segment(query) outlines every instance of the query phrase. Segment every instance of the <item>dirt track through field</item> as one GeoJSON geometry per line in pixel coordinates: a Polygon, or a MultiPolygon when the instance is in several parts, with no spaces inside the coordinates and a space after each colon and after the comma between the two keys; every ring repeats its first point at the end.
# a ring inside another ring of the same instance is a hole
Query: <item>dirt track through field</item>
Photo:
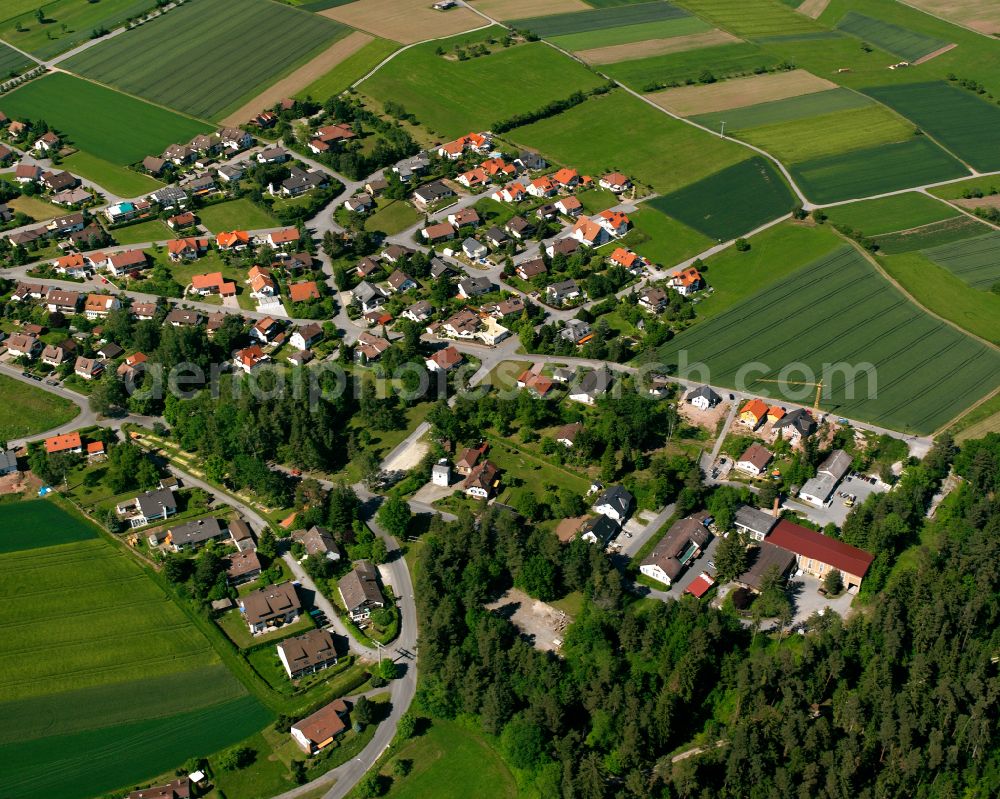
{"type": "Polygon", "coordinates": [[[797,9],[798,12],[813,19],[818,19],[829,4],[830,0],[805,0],[797,9]]]}
{"type": "Polygon", "coordinates": [[[432,8],[433,0],[356,0],[350,3],[320,12],[324,16],[378,36],[407,44],[434,38],[441,38],[484,26],[486,21],[473,11],[460,7],[438,12],[432,8]]]}
{"type": "Polygon", "coordinates": [[[355,31],[339,40],[306,64],[270,87],[246,104],[222,120],[222,124],[235,126],[245,123],[261,111],[271,107],[285,98],[292,97],[299,91],[324,75],[373,39],[371,35],[359,31],[355,31]]]}
{"type": "Polygon", "coordinates": [[[715,45],[727,44],[741,41],[736,37],[722,30],[714,29],[709,31],[681,36],[647,40],[579,51],[575,54],[587,63],[596,64],[607,64],[703,48],[715,45]]]}
{"type": "Polygon", "coordinates": [[[685,86],[645,95],[655,104],[675,114],[686,116],[722,111],[824,91],[836,88],[836,84],[801,69],[787,72],[773,73],[733,79],[702,86],[685,86]]]}
{"type": "Polygon", "coordinates": [[[472,6],[482,12],[495,19],[506,20],[528,18],[536,16],[595,10],[581,0],[546,0],[542,9],[538,0],[473,0],[472,6]]]}
{"type": "Polygon", "coordinates": [[[953,49],[959,45],[952,43],[931,52],[913,62],[913,65],[919,65],[931,60],[953,49]]]}

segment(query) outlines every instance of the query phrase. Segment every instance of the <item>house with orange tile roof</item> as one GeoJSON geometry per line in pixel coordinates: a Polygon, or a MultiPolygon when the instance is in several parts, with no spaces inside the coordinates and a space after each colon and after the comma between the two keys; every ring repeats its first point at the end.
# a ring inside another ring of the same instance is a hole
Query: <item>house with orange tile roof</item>
{"type": "Polygon", "coordinates": [[[73,253],[57,258],[52,262],[56,272],[70,277],[77,278],[85,277],[89,268],[86,260],[82,254],[78,253],[73,253]]]}
{"type": "Polygon", "coordinates": [[[223,232],[219,233],[216,238],[217,245],[221,250],[242,249],[250,245],[251,241],[251,237],[247,231],[235,230],[236,231],[223,232]]]}
{"type": "Polygon", "coordinates": [[[255,266],[248,272],[248,280],[251,290],[251,296],[258,298],[271,297],[276,295],[278,291],[277,284],[271,276],[269,269],[263,267],[255,266]]]}
{"type": "Polygon", "coordinates": [[[672,274],[669,285],[675,290],[683,296],[689,296],[704,287],[703,279],[699,271],[693,267],[688,267],[672,274]]]}
{"type": "Polygon", "coordinates": [[[645,264],[645,259],[636,253],[626,248],[618,247],[612,253],[608,260],[613,264],[631,270],[637,267],[641,269],[645,264]]]}
{"type": "Polygon", "coordinates": [[[547,176],[542,176],[530,182],[527,188],[527,192],[532,196],[541,198],[553,196],[558,191],[558,186],[547,176]]]}
{"type": "Polygon", "coordinates": [[[288,288],[290,298],[292,302],[302,302],[321,298],[316,281],[306,281],[297,283],[289,284],[288,288]]]}
{"type": "Polygon", "coordinates": [[[526,370],[519,375],[517,379],[517,387],[527,390],[540,398],[544,398],[551,390],[554,384],[552,380],[541,373],[542,363],[538,363],[526,370]]]}
{"type": "Polygon", "coordinates": [[[618,237],[624,236],[628,231],[631,224],[629,217],[624,213],[620,211],[605,210],[601,212],[597,221],[606,229],[611,236],[618,237]]]}
{"type": "Polygon", "coordinates": [[[607,228],[583,214],[576,222],[570,234],[570,236],[579,242],[591,247],[597,247],[611,240],[607,228]]]}
{"type": "Polygon", "coordinates": [[[167,241],[167,249],[170,260],[175,261],[180,261],[195,260],[203,255],[208,250],[209,242],[207,238],[182,238],[167,241]]]}
{"type": "Polygon", "coordinates": [[[117,297],[111,295],[99,294],[89,294],[86,298],[84,306],[84,313],[88,319],[93,319],[102,318],[108,315],[112,310],[116,310],[122,306],[117,297]]]}
{"type": "Polygon", "coordinates": [[[475,188],[486,185],[490,182],[490,178],[486,171],[480,167],[477,167],[464,173],[457,178],[457,182],[468,188],[475,188]]]}
{"type": "Polygon", "coordinates": [[[265,354],[259,344],[253,344],[237,352],[234,358],[234,365],[238,368],[242,370],[247,374],[251,374],[257,368],[269,360],[269,356],[265,354]]]}
{"type": "Polygon", "coordinates": [[[267,241],[269,245],[275,248],[279,248],[291,244],[297,244],[300,239],[300,234],[297,228],[286,228],[286,229],[269,233],[267,236],[267,241]]]}
{"type": "Polygon", "coordinates": [[[631,188],[632,184],[631,180],[625,175],[619,172],[612,172],[603,176],[598,183],[600,187],[618,194],[631,188]]]}
{"type": "Polygon", "coordinates": [[[756,429],[763,421],[767,415],[768,405],[759,398],[756,398],[747,402],[740,410],[738,416],[740,423],[752,429],[756,429]]]}
{"type": "Polygon", "coordinates": [[[491,158],[483,162],[480,166],[489,176],[494,177],[499,174],[503,174],[511,176],[517,174],[517,169],[512,165],[505,162],[503,158],[491,158]]]}
{"type": "Polygon", "coordinates": [[[47,454],[55,454],[65,452],[82,453],[82,441],[79,431],[51,437],[45,440],[45,448],[47,454]]]}
{"type": "Polygon", "coordinates": [[[192,276],[190,292],[204,296],[215,294],[219,294],[223,296],[234,296],[236,293],[236,285],[234,282],[225,280],[221,272],[215,272],[202,274],[192,276]]]}
{"type": "Polygon", "coordinates": [[[563,168],[552,174],[552,180],[560,186],[564,188],[572,188],[580,183],[580,178],[578,173],[575,169],[563,168]]]}
{"type": "Polygon", "coordinates": [[[560,199],[555,203],[555,208],[561,213],[567,216],[576,217],[580,215],[583,210],[583,206],[580,200],[574,196],[568,196],[560,199]]]}
{"type": "Polygon", "coordinates": [[[785,411],[781,406],[773,405],[768,409],[767,416],[767,421],[773,424],[785,416],[785,411]]]}
{"type": "Polygon", "coordinates": [[[514,182],[493,192],[490,196],[494,201],[509,203],[522,201],[525,198],[526,190],[523,184],[519,182],[514,182]]]}

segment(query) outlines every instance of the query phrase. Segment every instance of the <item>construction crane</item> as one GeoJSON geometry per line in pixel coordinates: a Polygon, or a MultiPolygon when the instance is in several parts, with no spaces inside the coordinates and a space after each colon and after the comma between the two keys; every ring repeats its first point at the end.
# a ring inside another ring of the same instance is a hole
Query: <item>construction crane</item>
{"type": "Polygon", "coordinates": [[[814,412],[819,412],[819,403],[822,390],[824,384],[822,380],[818,382],[790,380],[770,379],[759,378],[756,382],[775,383],[781,383],[791,385],[811,386],[816,388],[815,398],[813,408],[814,412]]]}

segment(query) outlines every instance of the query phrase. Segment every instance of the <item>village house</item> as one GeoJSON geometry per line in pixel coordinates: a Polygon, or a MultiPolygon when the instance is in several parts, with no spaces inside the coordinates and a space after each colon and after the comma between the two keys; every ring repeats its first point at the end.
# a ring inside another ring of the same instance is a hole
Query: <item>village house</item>
{"type": "Polygon", "coordinates": [[[290,338],[290,344],[297,349],[302,350],[310,349],[314,345],[322,340],[324,336],[322,326],[317,323],[310,323],[298,327],[292,334],[290,338]]]}
{"type": "Polygon", "coordinates": [[[695,515],[676,521],[649,555],[639,564],[641,573],[666,585],[670,586],[693,561],[701,555],[703,549],[713,537],[700,516],[695,515]]]}
{"type": "Polygon", "coordinates": [[[554,182],[564,189],[570,189],[576,186],[580,183],[580,176],[576,170],[568,168],[561,168],[551,176],[554,182]]]}
{"type": "Polygon", "coordinates": [[[570,234],[571,237],[575,239],[580,243],[590,247],[597,247],[607,243],[610,239],[610,235],[605,226],[585,215],[581,215],[577,220],[570,234]]]}
{"type": "Polygon", "coordinates": [[[621,485],[615,485],[604,490],[598,497],[594,504],[595,512],[607,516],[620,524],[624,523],[631,514],[635,504],[634,496],[621,485]]]}
{"type": "Polygon", "coordinates": [[[300,234],[297,228],[292,227],[281,230],[268,233],[265,239],[270,246],[277,249],[286,247],[290,245],[298,245],[300,238],[300,234]]]}
{"type": "Polygon", "coordinates": [[[442,222],[429,225],[421,230],[421,235],[428,243],[433,244],[442,241],[449,240],[455,237],[455,229],[450,222],[442,222]]]}
{"type": "Polygon", "coordinates": [[[344,699],[337,699],[290,727],[290,734],[300,748],[307,754],[315,754],[331,744],[341,734],[347,730],[347,722],[349,708],[344,699]]]}
{"type": "Polygon", "coordinates": [[[539,275],[544,274],[548,271],[545,263],[542,258],[538,257],[518,264],[515,268],[515,274],[523,280],[528,281],[539,275]]]}
{"type": "Polygon", "coordinates": [[[278,288],[277,284],[271,276],[270,269],[256,265],[248,271],[248,280],[246,281],[249,285],[251,290],[250,295],[257,299],[263,299],[276,296],[278,292],[278,288]]]}
{"type": "Polygon", "coordinates": [[[753,442],[736,461],[735,468],[738,470],[754,477],[758,477],[763,474],[772,457],[772,453],[764,447],[758,442],[753,442]]]}
{"type": "Polygon", "coordinates": [[[72,357],[70,351],[60,345],[47,345],[43,350],[41,356],[42,362],[48,366],[57,367],[61,365],[72,357]]]}
{"type": "Polygon", "coordinates": [[[660,313],[667,305],[667,294],[661,287],[650,287],[643,291],[639,296],[638,301],[638,305],[644,310],[651,313],[660,313]]]}
{"type": "Polygon", "coordinates": [[[374,198],[369,193],[360,193],[351,197],[344,201],[344,208],[352,212],[361,213],[365,213],[373,209],[375,205],[374,198]]]}
{"type": "Polygon", "coordinates": [[[82,440],[79,431],[70,433],[53,436],[45,440],[44,444],[46,453],[50,455],[69,452],[69,453],[80,454],[83,450],[82,440]]]}
{"type": "Polygon", "coordinates": [[[693,389],[687,394],[685,398],[688,403],[702,411],[706,411],[718,405],[723,399],[707,385],[703,385],[693,389]]]}
{"type": "Polygon", "coordinates": [[[302,606],[294,584],[287,582],[261,589],[245,595],[240,600],[239,606],[251,632],[255,635],[261,634],[296,621],[301,613],[302,606]]]}
{"type": "Polygon", "coordinates": [[[455,192],[441,181],[434,181],[426,185],[417,189],[413,195],[413,202],[419,209],[423,211],[427,209],[432,205],[446,198],[455,196],[455,192]]]}
{"type": "Polygon", "coordinates": [[[45,299],[47,309],[51,312],[61,312],[65,314],[75,314],[80,304],[82,296],[80,292],[63,290],[55,288],[50,288],[45,299]]]}
{"type": "Polygon", "coordinates": [[[429,371],[434,372],[447,372],[461,364],[463,360],[462,354],[453,346],[448,346],[435,352],[425,360],[425,364],[429,371]]]}
{"type": "Polygon", "coordinates": [[[55,259],[52,263],[57,273],[65,275],[68,277],[77,279],[86,277],[89,272],[89,266],[83,255],[79,253],[71,253],[55,259]]]}
{"type": "Polygon", "coordinates": [[[539,398],[544,398],[553,387],[553,381],[542,374],[543,363],[537,363],[530,368],[524,371],[518,376],[517,381],[518,388],[527,390],[539,398]]]}
{"type": "Polygon", "coordinates": [[[814,434],[819,426],[809,410],[798,408],[788,412],[780,419],[773,424],[772,429],[776,439],[783,438],[795,446],[803,439],[814,434]]]}
{"type": "Polygon", "coordinates": [[[122,252],[113,254],[108,257],[106,264],[107,270],[116,276],[121,276],[134,271],[145,269],[148,265],[148,257],[144,251],[140,250],[128,250],[122,252]]]}
{"type": "Polygon", "coordinates": [[[194,327],[202,323],[203,319],[202,315],[197,311],[178,308],[174,308],[165,316],[164,323],[176,327],[194,327]]]}
{"type": "Polygon", "coordinates": [[[513,162],[523,171],[537,171],[547,168],[547,163],[544,158],[537,153],[530,151],[522,151],[513,162]]]}
{"type": "Polygon", "coordinates": [[[170,260],[177,262],[195,260],[204,255],[208,248],[209,242],[207,238],[183,238],[167,241],[167,249],[170,260]]]}
{"type": "Polygon", "coordinates": [[[554,438],[556,442],[561,444],[568,449],[572,448],[577,437],[583,429],[583,424],[580,422],[574,422],[561,426],[554,434],[554,438]]]}
{"type": "Polygon", "coordinates": [[[167,219],[167,225],[173,230],[183,229],[194,226],[197,221],[196,215],[190,211],[186,211],[179,214],[172,216],[167,219]]]}
{"type": "Polygon", "coordinates": [[[86,218],[83,212],[75,212],[70,214],[54,218],[47,223],[47,229],[54,235],[58,237],[64,236],[74,232],[83,230],[86,225],[86,218]]]}
{"type": "Polygon", "coordinates": [[[546,287],[545,292],[546,300],[550,305],[559,306],[577,299],[581,298],[583,294],[582,290],[574,279],[570,278],[550,285],[546,287]]]}
{"type": "Polygon", "coordinates": [[[350,292],[353,302],[357,303],[363,313],[369,312],[384,304],[387,298],[386,295],[381,288],[366,281],[362,281],[350,292]]]}
{"type": "Polygon", "coordinates": [[[611,264],[625,268],[634,274],[640,274],[647,263],[646,260],[638,254],[626,248],[618,247],[613,252],[609,258],[611,264]]]}
{"type": "Polygon", "coordinates": [[[527,192],[524,185],[519,182],[512,182],[498,189],[491,194],[490,198],[498,202],[509,203],[515,203],[524,200],[527,192]]]}
{"type": "Polygon", "coordinates": [[[618,522],[604,514],[586,519],[580,528],[580,539],[604,549],[619,533],[621,528],[618,522]]]}
{"type": "Polygon", "coordinates": [[[359,334],[355,348],[355,360],[363,365],[378,360],[384,352],[390,348],[391,343],[386,339],[364,331],[359,334]]]}
{"type": "Polygon", "coordinates": [[[354,564],[353,569],[338,582],[338,590],[350,620],[356,623],[367,621],[373,610],[385,607],[386,602],[378,582],[378,571],[372,563],[366,560],[360,560],[354,564]]]}
{"type": "Polygon", "coordinates": [[[632,182],[627,176],[619,172],[612,172],[603,176],[599,181],[600,188],[619,194],[632,188],[632,182]]]}
{"type": "Polygon", "coordinates": [[[164,520],[176,514],[178,509],[177,502],[172,491],[166,488],[162,488],[145,492],[132,499],[116,506],[116,512],[127,519],[132,528],[137,528],[159,520],[164,520]]]}
{"type": "Polygon", "coordinates": [[[457,182],[466,187],[472,189],[484,186],[490,183],[490,177],[485,170],[480,167],[477,167],[462,174],[457,178],[457,182]]]}
{"type": "Polygon", "coordinates": [[[305,552],[305,557],[320,556],[332,561],[339,561],[343,556],[341,550],[330,533],[323,527],[315,525],[307,529],[300,529],[292,532],[292,540],[301,544],[305,552]]]}
{"type": "Polygon", "coordinates": [[[499,470],[497,466],[487,460],[480,463],[473,468],[462,484],[463,491],[468,495],[478,499],[489,499],[496,491],[500,484],[499,470]]]}
{"type": "Polygon", "coordinates": [[[149,535],[149,543],[155,547],[162,543],[172,548],[175,552],[197,549],[212,540],[222,541],[230,537],[228,530],[218,518],[207,518],[190,521],[167,530],[165,534],[161,532],[149,535]]]}
{"type": "Polygon", "coordinates": [[[458,283],[458,293],[460,297],[467,299],[479,296],[488,293],[494,289],[494,285],[488,277],[483,276],[467,277],[458,283]]]}
{"type": "Polygon", "coordinates": [[[448,215],[447,219],[448,223],[458,228],[465,226],[478,226],[480,223],[480,218],[478,212],[473,208],[464,208],[448,215]]]}
{"type": "Polygon", "coordinates": [[[250,548],[231,554],[225,558],[227,579],[229,585],[236,586],[257,579],[261,574],[262,566],[255,550],[250,548]]]}
{"type": "Polygon", "coordinates": [[[135,381],[142,371],[142,365],[148,361],[147,356],[141,352],[136,352],[126,358],[119,366],[117,370],[118,376],[128,381],[135,381]]]}
{"type": "Polygon", "coordinates": [[[247,248],[251,243],[251,236],[247,231],[237,230],[220,232],[216,237],[216,244],[219,250],[242,250],[247,248]]]}
{"type": "Polygon", "coordinates": [[[84,311],[86,318],[93,320],[94,319],[106,317],[111,311],[119,309],[122,305],[116,296],[101,294],[88,294],[84,304],[84,311]]]}
{"type": "Polygon", "coordinates": [[[472,237],[465,239],[462,245],[462,252],[470,261],[479,261],[487,256],[488,252],[487,246],[472,237]]]}
{"type": "Polygon", "coordinates": [[[542,176],[529,182],[526,189],[527,193],[532,196],[538,198],[546,198],[551,197],[557,193],[558,189],[557,185],[553,180],[546,176],[542,176]]]}
{"type": "Polygon", "coordinates": [[[337,664],[338,660],[335,643],[332,635],[327,629],[314,629],[302,635],[286,639],[277,645],[278,656],[289,678],[294,680],[306,675],[315,673],[337,664]]]}
{"type": "Polygon", "coordinates": [[[767,414],[768,407],[759,397],[749,401],[739,410],[738,419],[741,424],[753,430],[762,424],[767,414]]]}
{"type": "Polygon", "coordinates": [[[267,344],[274,340],[282,328],[282,324],[269,316],[259,320],[251,327],[249,332],[250,336],[258,341],[262,344],[267,344]]]}
{"type": "Polygon", "coordinates": [[[587,371],[570,390],[569,399],[589,405],[595,404],[597,399],[608,391],[611,385],[612,379],[610,372],[605,366],[598,369],[587,371]]]}
{"type": "Polygon", "coordinates": [[[568,217],[575,218],[579,217],[583,211],[583,206],[581,201],[575,196],[567,196],[556,201],[554,205],[558,212],[568,217]]]}
{"type": "Polygon", "coordinates": [[[761,542],[770,532],[778,521],[772,514],[748,505],[742,505],[735,514],[733,525],[736,531],[744,535],[751,540],[761,542]]]}
{"type": "Polygon", "coordinates": [[[35,358],[43,348],[43,342],[36,336],[32,334],[23,333],[11,335],[6,344],[8,352],[17,357],[23,357],[30,360],[35,358]]]}
{"type": "Polygon", "coordinates": [[[798,495],[799,499],[817,507],[825,506],[833,494],[836,488],[850,470],[852,463],[851,455],[842,450],[834,450],[818,467],[816,476],[808,480],[801,488],[798,495]]]}
{"type": "MultiPolygon", "coordinates": [[[[147,788],[133,790],[128,794],[127,799],[191,799],[191,777],[184,776],[175,779],[164,785],[154,786],[147,788]]],[[[194,772],[195,776],[199,772],[194,772]]]]}
{"type": "Polygon", "coordinates": [[[756,546],[750,547],[747,554],[747,567],[745,571],[734,579],[734,583],[755,593],[760,593],[766,581],[770,579],[772,574],[776,574],[783,581],[795,563],[795,555],[787,550],[774,545],[767,541],[762,541],[756,546]]]}
{"type": "Polygon", "coordinates": [[[237,351],[234,357],[234,365],[247,374],[251,374],[258,368],[270,360],[269,356],[265,353],[259,344],[254,344],[237,351]]]}
{"type": "Polygon", "coordinates": [[[590,324],[580,319],[569,319],[560,333],[560,337],[575,344],[583,344],[591,338],[592,334],[592,329],[590,324]]]}
{"type": "Polygon", "coordinates": [[[433,307],[428,300],[420,300],[407,307],[401,314],[402,318],[408,319],[414,322],[420,323],[429,319],[433,312],[433,307]]]}
{"type": "Polygon", "coordinates": [[[192,275],[189,292],[202,296],[217,294],[224,296],[236,296],[237,287],[235,282],[225,280],[221,272],[192,275]]]}

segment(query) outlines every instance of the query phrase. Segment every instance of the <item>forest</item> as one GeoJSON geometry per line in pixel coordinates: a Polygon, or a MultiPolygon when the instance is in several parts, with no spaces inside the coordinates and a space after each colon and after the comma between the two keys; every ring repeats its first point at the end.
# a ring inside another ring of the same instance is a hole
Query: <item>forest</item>
{"type": "Polygon", "coordinates": [[[997,745],[998,647],[1000,524],[1000,434],[956,447],[946,438],[883,500],[853,511],[843,537],[886,551],[876,590],[859,597],[847,621],[834,614],[811,617],[806,635],[761,633],[724,604],[718,611],[689,596],[676,603],[639,598],[599,550],[579,541],[564,546],[504,508],[490,508],[477,521],[468,513],[452,524],[435,522],[425,538],[415,582],[421,617],[421,680],[416,709],[431,717],[463,717],[494,737],[527,796],[591,799],[645,797],[668,799],[944,797],[983,799],[1000,794],[1000,749],[997,745]],[[583,609],[565,634],[561,657],[535,650],[508,621],[482,607],[514,584],[536,597],[555,598],[577,590],[584,595],[583,609]],[[962,480],[929,521],[924,513],[938,479],[950,466],[962,480]]]}

